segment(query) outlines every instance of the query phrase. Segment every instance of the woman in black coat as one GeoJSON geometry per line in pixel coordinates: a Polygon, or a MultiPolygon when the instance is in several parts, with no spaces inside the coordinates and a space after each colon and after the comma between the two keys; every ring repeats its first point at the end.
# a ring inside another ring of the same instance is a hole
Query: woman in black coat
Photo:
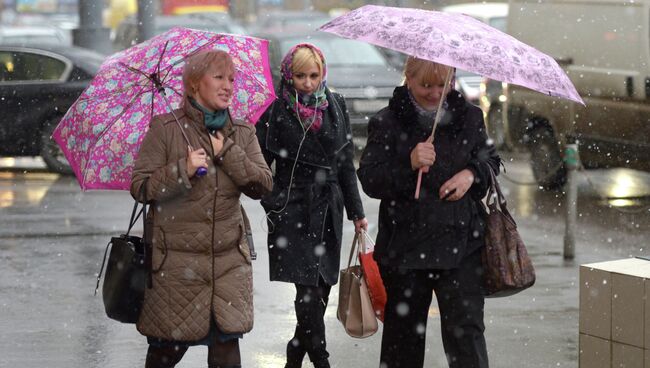
{"type": "Polygon", "coordinates": [[[368,141],[361,158],[358,174],[364,191],[371,197],[380,199],[379,227],[374,254],[379,264],[387,295],[381,353],[382,368],[409,367],[423,367],[427,318],[433,290],[436,295],[441,317],[442,337],[450,368],[479,368],[489,367],[484,336],[481,256],[480,248],[484,246],[484,210],[481,200],[486,194],[490,179],[489,166],[498,173],[500,160],[487,137],[481,109],[467,102],[455,89],[442,97],[445,77],[450,67],[410,57],[405,64],[405,84],[396,88],[388,106],[377,113],[369,122],[368,141]],[[433,144],[429,140],[437,108],[442,98],[444,114],[435,132],[433,144]],[[414,198],[419,168],[424,169],[419,200],[414,198]]]}
{"type": "Polygon", "coordinates": [[[288,52],[281,65],[282,77],[279,99],[271,105],[256,125],[259,142],[268,166],[274,164],[273,191],[261,201],[267,214],[269,230],[268,243],[271,280],[294,283],[296,288],[295,308],[297,323],[294,336],[287,345],[287,368],[301,367],[305,352],[316,367],[329,367],[325,338],[325,327],[323,319],[331,287],[338,281],[344,206],[357,231],[367,228],[353,163],[354,150],[349,119],[344,99],[327,88],[325,82],[326,71],[324,58],[320,50],[310,44],[299,44],[288,52]]]}

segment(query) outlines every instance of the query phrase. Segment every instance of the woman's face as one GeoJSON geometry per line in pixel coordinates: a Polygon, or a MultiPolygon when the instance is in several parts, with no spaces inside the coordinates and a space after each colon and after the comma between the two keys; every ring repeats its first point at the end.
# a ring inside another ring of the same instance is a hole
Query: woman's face
{"type": "Polygon", "coordinates": [[[212,64],[197,84],[194,97],[199,104],[213,111],[226,109],[230,105],[233,91],[234,73],[230,68],[222,67],[220,68],[212,64]]]}
{"type": "Polygon", "coordinates": [[[437,109],[440,101],[443,96],[442,95],[444,88],[444,81],[434,85],[427,84],[422,81],[422,76],[417,75],[412,78],[407,77],[406,79],[408,87],[416,101],[423,108],[430,111],[437,109]]]}
{"type": "Polygon", "coordinates": [[[301,70],[294,71],[292,78],[294,88],[300,93],[309,95],[315,92],[318,88],[322,80],[322,76],[317,64],[313,61],[309,61],[301,70]]]}

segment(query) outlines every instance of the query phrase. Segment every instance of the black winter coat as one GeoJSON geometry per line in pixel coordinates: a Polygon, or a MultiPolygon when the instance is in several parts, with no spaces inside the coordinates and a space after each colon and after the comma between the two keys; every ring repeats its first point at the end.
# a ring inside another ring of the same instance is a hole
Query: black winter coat
{"type": "Polygon", "coordinates": [[[344,205],[350,220],[365,218],[359,193],[353,160],[354,154],[350,124],[345,101],[340,95],[327,91],[328,107],[323,115],[323,123],[318,133],[308,129],[306,135],[294,113],[281,98],[275,101],[262,116],[256,125],[259,142],[268,165],[275,163],[272,192],[263,198],[261,202],[267,214],[269,230],[268,243],[270,266],[270,279],[312,286],[318,285],[319,274],[329,286],[338,283],[344,205]]]}
{"type": "Polygon", "coordinates": [[[486,195],[489,183],[488,164],[498,173],[500,160],[493,146],[488,143],[482,112],[479,108],[469,103],[456,91],[452,90],[447,96],[448,110],[443,119],[448,123],[438,126],[434,139],[436,159],[428,173],[423,175],[419,200],[414,200],[418,171],[411,168],[410,154],[417,144],[426,140],[431,132],[431,127],[418,123],[418,117],[405,86],[396,88],[388,106],[377,113],[369,122],[367,144],[362,154],[358,175],[364,191],[371,197],[381,199],[379,215],[379,226],[375,250],[375,260],[386,265],[408,269],[448,269],[457,267],[464,257],[483,245],[485,210],[480,200],[486,195]],[[438,195],[441,185],[463,169],[471,169],[476,179],[464,197],[456,201],[441,200],[438,195]]]}

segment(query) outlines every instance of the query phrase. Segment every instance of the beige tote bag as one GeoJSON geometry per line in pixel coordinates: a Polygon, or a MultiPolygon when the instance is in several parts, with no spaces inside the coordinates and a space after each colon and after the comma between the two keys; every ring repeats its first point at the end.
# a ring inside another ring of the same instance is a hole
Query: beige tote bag
{"type": "Polygon", "coordinates": [[[348,267],[340,271],[339,292],[339,302],[337,312],[337,317],[344,327],[347,334],[356,338],[364,338],[372,335],[378,331],[378,324],[370,298],[365,280],[361,268],[358,264],[358,254],[357,247],[359,243],[359,234],[355,234],[348,262],[348,267]],[[353,256],[355,260],[355,265],[351,265],[353,256]]]}

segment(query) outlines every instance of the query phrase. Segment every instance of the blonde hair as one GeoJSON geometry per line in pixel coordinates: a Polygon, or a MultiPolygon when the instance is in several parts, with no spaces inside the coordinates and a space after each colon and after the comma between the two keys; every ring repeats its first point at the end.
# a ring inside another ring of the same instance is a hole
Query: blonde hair
{"type": "Polygon", "coordinates": [[[317,52],[312,49],[308,47],[298,47],[293,55],[291,69],[292,74],[305,70],[311,62],[315,63],[318,68],[322,79],[323,75],[323,61],[320,57],[317,52]]]}
{"type": "Polygon", "coordinates": [[[449,66],[417,58],[410,55],[405,62],[404,71],[404,76],[403,85],[407,85],[407,78],[412,81],[415,80],[419,80],[422,84],[429,85],[439,85],[444,83],[447,73],[453,68],[449,66]]]}
{"type": "Polygon", "coordinates": [[[195,87],[213,65],[217,70],[230,69],[234,74],[235,68],[232,59],[227,52],[219,50],[211,50],[209,51],[202,51],[188,57],[185,61],[182,77],[185,98],[190,97],[195,97],[195,87]]]}

